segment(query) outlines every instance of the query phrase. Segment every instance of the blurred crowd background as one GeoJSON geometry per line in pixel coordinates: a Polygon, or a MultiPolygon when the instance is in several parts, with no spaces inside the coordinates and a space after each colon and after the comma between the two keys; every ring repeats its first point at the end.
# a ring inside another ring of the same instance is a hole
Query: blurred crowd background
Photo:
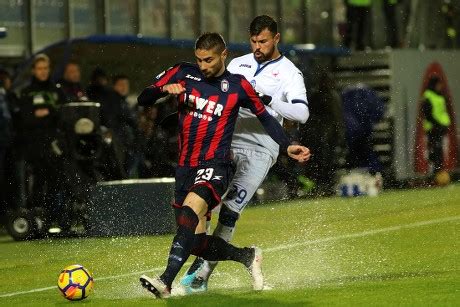
{"type": "Polygon", "coordinates": [[[0,218],[8,211],[23,208],[40,208],[53,216],[52,220],[62,220],[61,226],[66,227],[66,205],[87,204],[88,189],[97,182],[126,179],[169,177],[174,176],[177,148],[174,97],[168,97],[149,108],[139,108],[136,104],[136,96],[156,75],[173,63],[186,60],[193,61],[192,47],[194,38],[203,31],[219,31],[227,38],[233,56],[249,52],[247,26],[255,15],[270,14],[279,21],[284,52],[304,71],[311,117],[305,126],[286,122],[285,127],[293,139],[311,148],[314,156],[308,164],[299,164],[282,158],[272,170],[267,185],[283,183],[283,197],[293,198],[314,195],[334,195],[341,170],[363,169],[372,175],[382,174],[386,182],[392,182],[392,170],[385,165],[390,162],[374,151],[376,126],[393,115],[388,95],[388,84],[372,83],[375,78],[389,75],[386,64],[382,64],[382,55],[397,49],[456,49],[459,45],[459,0],[330,0],[326,1],[268,0],[261,1],[153,0],[114,0],[104,1],[78,0],[0,0],[0,61],[0,218]],[[350,55],[356,60],[348,71],[337,71],[337,58],[350,55]],[[339,73],[352,74],[346,84],[337,78],[339,73]]]}

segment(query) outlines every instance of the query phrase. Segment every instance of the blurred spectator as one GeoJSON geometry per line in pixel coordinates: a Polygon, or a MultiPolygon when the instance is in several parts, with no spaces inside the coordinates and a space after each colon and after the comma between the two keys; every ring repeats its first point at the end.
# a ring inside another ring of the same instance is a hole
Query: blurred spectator
{"type": "Polygon", "coordinates": [[[115,92],[125,99],[129,95],[130,91],[130,83],[129,78],[125,75],[116,75],[113,79],[113,88],[115,92]]]}
{"type": "Polygon", "coordinates": [[[134,105],[134,107],[131,107],[128,101],[128,97],[130,93],[130,81],[127,75],[116,75],[113,79],[113,89],[121,98],[124,102],[125,104],[131,112],[131,116],[134,118],[138,117],[137,116],[137,105],[134,105]]]}
{"type": "Polygon", "coordinates": [[[33,60],[31,84],[22,90],[21,95],[21,114],[23,118],[25,145],[25,155],[27,163],[31,166],[33,177],[32,203],[33,207],[44,207],[48,216],[55,217],[59,217],[60,215],[56,200],[60,190],[60,179],[61,170],[59,165],[60,161],[58,157],[58,153],[53,145],[57,137],[58,127],[58,107],[66,102],[66,98],[62,92],[50,79],[50,60],[45,54],[39,54],[33,60]]]}
{"type": "Polygon", "coordinates": [[[364,41],[365,36],[365,32],[369,27],[369,18],[371,6],[371,0],[346,0],[346,20],[347,24],[346,29],[344,40],[344,46],[351,49],[353,40],[355,41],[355,50],[364,50],[365,46],[364,41]]]}
{"type": "Polygon", "coordinates": [[[88,101],[88,99],[83,88],[81,84],[81,77],[80,66],[75,62],[70,61],[65,66],[63,75],[63,79],[59,81],[57,85],[60,86],[66,97],[68,102],[88,101]]]}
{"type": "Polygon", "coordinates": [[[399,40],[398,22],[396,17],[397,15],[397,6],[400,0],[383,0],[383,7],[385,18],[386,24],[386,28],[385,26],[386,32],[387,44],[393,48],[397,48],[401,46],[400,39],[399,40]]]}
{"type": "Polygon", "coordinates": [[[101,171],[107,180],[115,180],[128,177],[127,176],[123,163],[125,156],[125,152],[119,133],[119,128],[121,124],[120,117],[121,104],[120,97],[113,89],[109,88],[109,79],[105,71],[98,67],[94,69],[91,75],[90,82],[86,92],[89,100],[91,101],[100,103],[100,114],[102,129],[105,141],[110,143],[104,156],[106,160],[102,167],[101,171]]]}
{"type": "Polygon", "coordinates": [[[138,124],[141,136],[140,151],[142,154],[141,160],[139,166],[139,178],[164,177],[170,177],[174,176],[174,168],[171,160],[175,159],[176,155],[170,153],[168,149],[170,145],[168,141],[168,134],[160,127],[158,118],[159,112],[157,105],[154,105],[149,107],[145,107],[139,114],[138,124]]]}
{"type": "Polygon", "coordinates": [[[315,193],[321,195],[331,195],[335,192],[334,181],[341,153],[342,153],[345,146],[345,129],[343,119],[342,102],[339,94],[336,90],[334,80],[327,73],[323,73],[320,78],[317,89],[314,91],[309,100],[310,116],[309,122],[301,127],[301,138],[300,142],[309,148],[313,154],[306,168],[306,175],[316,183],[315,193]]]}
{"type": "Polygon", "coordinates": [[[24,168],[25,170],[24,153],[23,127],[20,109],[19,100],[15,92],[11,90],[12,81],[11,76],[6,70],[0,70],[0,88],[3,88],[3,96],[8,106],[8,110],[11,117],[9,121],[0,115],[0,126],[6,125],[9,134],[5,154],[3,162],[3,170],[7,180],[1,188],[3,195],[7,197],[6,201],[11,208],[23,207],[25,202],[24,168]]]}
{"type": "Polygon", "coordinates": [[[12,118],[10,110],[10,104],[8,100],[7,92],[7,88],[9,88],[10,83],[9,74],[5,71],[1,70],[0,73],[0,216],[2,216],[5,210],[6,206],[7,197],[6,192],[7,188],[6,167],[6,156],[9,149],[11,145],[12,135],[12,118]]]}
{"type": "Polygon", "coordinates": [[[457,36],[457,31],[455,25],[457,14],[457,10],[453,4],[451,0],[443,0],[443,3],[441,9],[443,15],[445,20],[445,40],[446,42],[444,47],[449,48],[456,48],[457,36]]]}
{"type": "Polygon", "coordinates": [[[107,88],[108,82],[108,77],[104,70],[98,67],[93,70],[90,79],[90,84],[86,90],[87,96],[90,100],[96,102],[100,102],[106,99],[109,94],[109,89],[107,88]]]}
{"type": "Polygon", "coordinates": [[[382,167],[375,152],[373,150],[372,138],[373,126],[376,123],[383,117],[384,107],[383,102],[374,90],[363,84],[359,84],[355,86],[345,88],[342,94],[342,99],[345,125],[346,127],[346,139],[348,147],[348,152],[347,163],[349,168],[367,168],[372,175],[381,171],[382,167]]]}
{"type": "Polygon", "coordinates": [[[125,75],[118,75],[113,78],[113,89],[116,94],[118,102],[111,106],[111,114],[117,117],[113,119],[117,123],[111,127],[119,137],[123,145],[124,157],[124,167],[129,177],[134,177],[136,174],[140,158],[139,154],[138,141],[139,136],[135,113],[129,108],[129,105],[126,99],[130,91],[130,83],[128,77],[125,75]]]}
{"type": "Polygon", "coordinates": [[[444,88],[443,84],[438,77],[432,77],[429,81],[427,88],[423,94],[423,102],[422,106],[425,118],[423,126],[428,138],[428,143],[429,159],[432,163],[434,173],[440,172],[443,168],[443,139],[451,123],[451,119],[447,111],[446,99],[443,92],[444,88]]]}

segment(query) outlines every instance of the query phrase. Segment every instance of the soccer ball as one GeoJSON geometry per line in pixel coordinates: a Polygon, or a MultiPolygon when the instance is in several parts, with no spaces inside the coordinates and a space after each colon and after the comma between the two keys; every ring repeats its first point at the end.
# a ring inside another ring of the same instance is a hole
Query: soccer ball
{"type": "Polygon", "coordinates": [[[437,172],[435,176],[435,181],[438,186],[445,186],[449,184],[450,184],[450,176],[448,172],[444,170],[437,172]]]}
{"type": "Polygon", "coordinates": [[[92,274],[85,268],[81,265],[72,265],[65,267],[60,274],[58,280],[58,287],[61,293],[66,299],[74,301],[79,300],[85,299],[92,292],[94,283],[92,274]]]}

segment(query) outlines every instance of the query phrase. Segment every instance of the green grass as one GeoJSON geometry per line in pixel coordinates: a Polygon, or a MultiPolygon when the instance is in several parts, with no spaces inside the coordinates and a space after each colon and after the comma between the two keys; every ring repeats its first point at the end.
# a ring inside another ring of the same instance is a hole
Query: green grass
{"type": "Polygon", "coordinates": [[[460,185],[452,185],[445,188],[386,192],[375,198],[330,198],[273,203],[247,208],[239,222],[234,243],[240,246],[256,244],[264,250],[263,267],[267,283],[274,289],[257,293],[251,291],[250,279],[241,265],[228,262],[220,264],[210,282],[210,290],[207,294],[183,297],[174,297],[168,300],[155,300],[141,289],[137,279],[141,272],[153,269],[152,275],[160,272],[166,261],[172,236],[75,239],[58,239],[16,243],[6,236],[0,237],[0,305],[51,305],[72,304],[119,305],[230,306],[285,306],[332,305],[367,306],[371,305],[436,306],[460,306],[460,185]],[[95,279],[95,292],[86,300],[78,303],[68,302],[59,295],[57,288],[5,297],[1,296],[9,293],[55,286],[58,274],[63,267],[79,262],[94,272],[95,279]]]}

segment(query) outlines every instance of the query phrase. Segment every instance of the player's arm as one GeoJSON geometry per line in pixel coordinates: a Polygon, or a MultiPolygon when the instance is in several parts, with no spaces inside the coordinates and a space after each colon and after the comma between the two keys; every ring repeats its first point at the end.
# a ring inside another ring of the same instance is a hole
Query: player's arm
{"type": "Polygon", "coordinates": [[[140,106],[146,106],[154,104],[158,99],[164,97],[169,94],[181,94],[184,90],[182,84],[178,83],[181,68],[181,64],[178,64],[159,74],[155,79],[153,84],[144,89],[137,99],[140,106]]]}
{"type": "Polygon", "coordinates": [[[269,114],[264,105],[257,94],[247,80],[243,78],[241,83],[247,99],[243,100],[245,105],[243,106],[250,109],[252,113],[254,113],[262,124],[264,128],[270,136],[280,147],[280,151],[282,154],[286,154],[292,158],[300,162],[306,162],[310,157],[310,152],[308,148],[300,145],[292,145],[283,128],[275,118],[269,114]]]}
{"type": "Polygon", "coordinates": [[[286,81],[284,85],[282,97],[277,98],[264,95],[262,97],[262,101],[283,117],[289,120],[304,123],[309,119],[309,112],[308,103],[304,81],[303,76],[300,71],[295,71],[289,81],[286,81]]]}

